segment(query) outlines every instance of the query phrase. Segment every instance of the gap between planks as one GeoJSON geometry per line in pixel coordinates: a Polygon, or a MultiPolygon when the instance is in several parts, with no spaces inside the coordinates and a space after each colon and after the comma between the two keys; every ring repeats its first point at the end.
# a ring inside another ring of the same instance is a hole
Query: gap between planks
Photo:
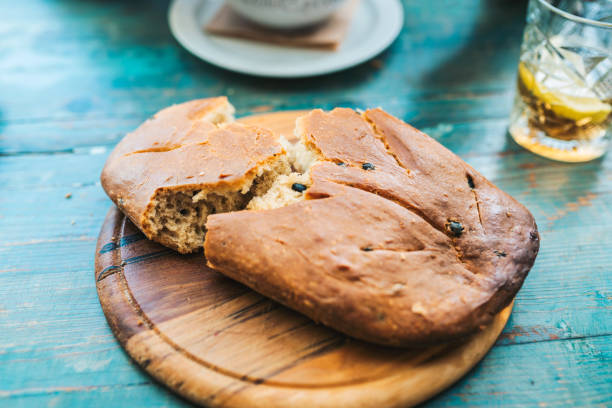
{"type": "Polygon", "coordinates": [[[60,387],[38,388],[29,388],[18,390],[4,391],[0,389],[0,398],[20,397],[64,393],[99,390],[109,390],[153,385],[154,381],[144,381],[142,382],[121,384],[101,385],[70,387],[60,387]]]}

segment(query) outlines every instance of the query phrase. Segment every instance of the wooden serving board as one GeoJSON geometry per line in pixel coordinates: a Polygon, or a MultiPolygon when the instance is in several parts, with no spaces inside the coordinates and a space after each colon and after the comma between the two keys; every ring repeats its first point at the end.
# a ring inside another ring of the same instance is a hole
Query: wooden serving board
{"type": "MultiPolygon", "coordinates": [[[[203,254],[182,255],[146,239],[120,211],[113,207],[108,213],[99,236],[96,252],[95,277],[100,301],[112,331],[131,357],[151,375],[177,393],[198,404],[214,407],[402,407],[414,405],[431,397],[456,381],[476,364],[493,345],[510,315],[512,305],[502,311],[490,326],[462,342],[416,350],[381,347],[348,338],[268,299],[206,267],[203,254]]],[[[246,118],[244,122],[264,124],[291,139],[296,111],[246,118]]]]}

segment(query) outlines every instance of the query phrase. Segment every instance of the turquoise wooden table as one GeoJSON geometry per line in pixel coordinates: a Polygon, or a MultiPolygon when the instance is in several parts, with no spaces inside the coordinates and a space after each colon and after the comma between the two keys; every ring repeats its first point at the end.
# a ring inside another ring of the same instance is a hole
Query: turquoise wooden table
{"type": "Polygon", "coordinates": [[[328,76],[298,80],[259,79],[224,71],[194,58],[171,38],[166,21],[167,2],[140,1],[26,0],[0,3],[0,302],[0,407],[56,407],[73,406],[136,407],[189,406],[141,371],[120,348],[107,325],[97,298],[93,276],[94,243],[110,203],[97,181],[107,154],[122,136],[160,108],[192,98],[228,94],[241,115],[276,110],[340,106],[381,107],[429,133],[531,209],[540,227],[542,247],[536,262],[519,295],[509,323],[493,349],[466,377],[427,404],[432,407],[455,406],[612,406],[612,156],[578,166],[547,161],[520,149],[506,134],[526,5],[522,1],[405,1],[406,22],[400,37],[384,54],[353,69],[328,76]]]}

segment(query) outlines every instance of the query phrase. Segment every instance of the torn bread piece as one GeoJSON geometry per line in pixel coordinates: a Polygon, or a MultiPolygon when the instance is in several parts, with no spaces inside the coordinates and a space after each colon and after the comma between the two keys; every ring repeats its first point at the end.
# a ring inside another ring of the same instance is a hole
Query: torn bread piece
{"type": "Polygon", "coordinates": [[[232,123],[234,110],[225,97],[192,101],[162,110],[121,141],[109,157],[101,175],[102,186],[113,201],[148,238],[183,253],[198,251],[203,246],[206,218],[211,214],[244,209],[253,196],[264,194],[272,185],[277,176],[291,171],[282,145],[270,131],[258,127],[232,123]]]}

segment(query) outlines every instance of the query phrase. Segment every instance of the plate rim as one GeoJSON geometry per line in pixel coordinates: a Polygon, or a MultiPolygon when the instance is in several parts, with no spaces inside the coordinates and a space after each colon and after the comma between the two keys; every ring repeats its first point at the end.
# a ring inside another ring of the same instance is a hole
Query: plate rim
{"type": "MultiPolygon", "coordinates": [[[[400,0],[360,0],[360,2],[369,1],[377,10],[385,10],[385,14],[395,18],[390,21],[385,21],[386,32],[376,44],[365,51],[331,64],[321,66],[313,69],[304,64],[295,69],[284,72],[259,66],[239,65],[225,60],[215,54],[209,56],[201,49],[193,45],[189,36],[180,26],[178,19],[182,16],[181,9],[187,2],[191,2],[191,7],[198,7],[203,0],[172,0],[168,9],[167,18],[170,31],[177,42],[190,53],[200,59],[215,66],[238,73],[269,78],[293,78],[312,77],[341,71],[353,67],[369,60],[383,52],[397,39],[403,27],[404,19],[404,10],[400,0]]],[[[232,38],[224,38],[224,39],[246,43],[251,41],[232,38]]],[[[202,36],[208,36],[202,29],[202,36]]]]}

